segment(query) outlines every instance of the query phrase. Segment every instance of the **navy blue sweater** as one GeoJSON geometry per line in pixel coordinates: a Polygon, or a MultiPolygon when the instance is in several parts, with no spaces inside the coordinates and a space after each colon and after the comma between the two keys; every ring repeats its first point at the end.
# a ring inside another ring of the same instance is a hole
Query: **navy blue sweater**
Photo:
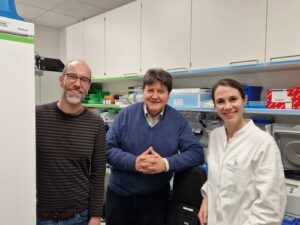
{"type": "Polygon", "coordinates": [[[117,193],[124,196],[138,196],[152,194],[160,191],[168,187],[171,178],[174,172],[189,168],[200,164],[204,162],[204,155],[203,150],[194,135],[188,123],[180,112],[167,105],[162,118],[153,128],[149,126],[145,117],[143,107],[143,103],[137,103],[122,110],[118,116],[114,121],[107,134],[107,158],[108,162],[111,166],[111,174],[108,186],[117,193]],[[151,146],[163,157],[167,159],[169,163],[169,172],[163,172],[159,174],[147,175],[136,171],[135,166],[136,157],[148,149],[151,146]]]}

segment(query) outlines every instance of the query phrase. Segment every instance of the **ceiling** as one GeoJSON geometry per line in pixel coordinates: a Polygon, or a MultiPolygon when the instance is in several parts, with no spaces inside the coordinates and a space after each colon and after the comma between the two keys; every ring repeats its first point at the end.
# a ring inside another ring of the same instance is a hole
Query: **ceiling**
{"type": "Polygon", "coordinates": [[[16,9],[19,16],[23,17],[25,21],[31,22],[56,28],[62,28],[102,13],[109,10],[113,9],[126,4],[136,0],[15,0],[16,9]]]}

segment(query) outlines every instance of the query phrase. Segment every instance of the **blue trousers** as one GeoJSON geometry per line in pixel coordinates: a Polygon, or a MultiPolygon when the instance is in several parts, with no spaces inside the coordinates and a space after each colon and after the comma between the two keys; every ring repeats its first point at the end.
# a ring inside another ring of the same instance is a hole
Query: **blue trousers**
{"type": "Polygon", "coordinates": [[[146,196],[132,197],[125,197],[118,194],[114,192],[108,188],[106,198],[105,207],[106,205],[105,214],[106,225],[163,225],[166,213],[169,196],[169,191],[167,190],[161,192],[156,194],[146,196]]]}
{"type": "Polygon", "coordinates": [[[53,219],[37,218],[37,225],[87,225],[88,223],[89,218],[88,215],[88,209],[84,210],[67,219],[62,220],[58,219],[53,219]]]}

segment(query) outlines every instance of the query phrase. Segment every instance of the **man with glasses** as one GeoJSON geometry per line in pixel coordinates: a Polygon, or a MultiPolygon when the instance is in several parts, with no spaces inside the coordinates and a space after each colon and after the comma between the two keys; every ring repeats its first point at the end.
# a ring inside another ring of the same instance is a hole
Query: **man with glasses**
{"type": "Polygon", "coordinates": [[[62,96],[59,101],[52,103],[39,106],[36,107],[36,138],[37,160],[37,225],[100,225],[102,212],[104,189],[104,183],[106,159],[105,154],[106,145],[105,138],[105,126],[100,116],[94,114],[83,107],[81,101],[87,93],[90,87],[91,71],[88,65],[83,60],[73,60],[66,65],[59,79],[59,83],[62,88],[62,96]]]}

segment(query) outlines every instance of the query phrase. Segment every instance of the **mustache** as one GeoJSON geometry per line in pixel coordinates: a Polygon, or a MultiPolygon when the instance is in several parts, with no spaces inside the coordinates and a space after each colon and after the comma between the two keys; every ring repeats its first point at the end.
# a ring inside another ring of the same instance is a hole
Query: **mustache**
{"type": "Polygon", "coordinates": [[[73,89],[75,88],[71,89],[67,89],[67,93],[69,91],[76,91],[80,93],[81,94],[86,94],[84,92],[79,89],[73,89]]]}

